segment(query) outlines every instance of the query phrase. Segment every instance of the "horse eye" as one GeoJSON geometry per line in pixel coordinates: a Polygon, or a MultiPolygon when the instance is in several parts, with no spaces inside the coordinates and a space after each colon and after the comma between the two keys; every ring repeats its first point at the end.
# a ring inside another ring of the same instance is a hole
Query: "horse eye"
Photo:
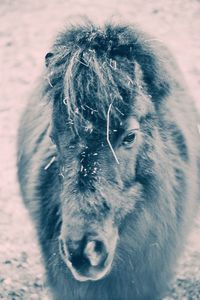
{"type": "Polygon", "coordinates": [[[131,146],[134,141],[135,141],[136,137],[136,132],[134,131],[132,131],[128,133],[123,140],[122,144],[125,146],[131,146]]]}

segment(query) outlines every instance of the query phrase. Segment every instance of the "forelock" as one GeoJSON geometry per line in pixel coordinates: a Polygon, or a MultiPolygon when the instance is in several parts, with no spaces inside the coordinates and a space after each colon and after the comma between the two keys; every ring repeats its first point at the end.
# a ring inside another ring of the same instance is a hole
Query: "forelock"
{"type": "Polygon", "coordinates": [[[49,81],[52,86],[52,91],[55,105],[65,105],[67,116],[76,131],[82,123],[83,125],[89,121],[97,125],[101,122],[106,124],[107,120],[109,107],[112,106],[112,113],[110,123],[115,124],[120,122],[132,114],[135,102],[134,100],[138,92],[146,94],[146,87],[143,81],[138,82],[138,64],[133,53],[133,49],[134,45],[139,45],[137,32],[135,33],[127,26],[115,26],[107,25],[102,29],[91,24],[81,27],[73,27],[64,33],[59,35],[53,48],[53,56],[49,68],[49,81]]]}

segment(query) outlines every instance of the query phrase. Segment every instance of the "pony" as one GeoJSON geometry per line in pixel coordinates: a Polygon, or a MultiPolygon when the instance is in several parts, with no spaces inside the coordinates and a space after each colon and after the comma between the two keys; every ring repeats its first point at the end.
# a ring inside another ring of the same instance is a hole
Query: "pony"
{"type": "Polygon", "coordinates": [[[47,279],[54,300],[132,300],[159,299],[167,293],[177,260],[184,245],[186,236],[195,212],[199,196],[199,155],[200,151],[199,134],[197,129],[198,115],[181,73],[173,57],[165,45],[132,25],[108,23],[101,26],[89,22],[79,25],[71,25],[59,33],[50,51],[45,56],[45,67],[39,84],[30,98],[21,120],[18,133],[18,176],[24,202],[34,222],[47,274],[47,279]]]}

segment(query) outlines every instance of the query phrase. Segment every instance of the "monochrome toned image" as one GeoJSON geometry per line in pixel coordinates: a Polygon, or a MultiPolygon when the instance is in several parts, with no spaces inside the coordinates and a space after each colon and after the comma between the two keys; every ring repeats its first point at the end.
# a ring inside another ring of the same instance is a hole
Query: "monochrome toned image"
{"type": "Polygon", "coordinates": [[[200,46],[200,0],[120,0],[101,1],[93,0],[1,0],[0,5],[0,66],[1,72],[0,113],[1,159],[0,213],[0,299],[14,300],[200,300],[200,46]]]}

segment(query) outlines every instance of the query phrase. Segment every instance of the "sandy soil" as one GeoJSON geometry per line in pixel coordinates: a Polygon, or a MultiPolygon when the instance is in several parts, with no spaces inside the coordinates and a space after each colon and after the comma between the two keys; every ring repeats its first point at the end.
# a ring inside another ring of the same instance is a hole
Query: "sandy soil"
{"type": "MultiPolygon", "coordinates": [[[[46,294],[45,289],[41,259],[33,227],[23,206],[20,196],[16,178],[15,155],[16,150],[15,145],[17,128],[20,114],[26,102],[29,93],[44,63],[43,57],[47,51],[52,39],[55,34],[64,24],[72,21],[85,14],[100,21],[114,15],[121,16],[124,20],[136,23],[169,45],[177,59],[182,69],[189,87],[196,101],[197,108],[200,109],[200,19],[200,0],[194,0],[139,0],[112,0],[108,1],[84,0],[0,0],[0,80],[1,84],[0,95],[0,166],[1,170],[0,191],[0,299],[31,299],[40,300],[46,294]]],[[[177,271],[176,280],[168,299],[200,299],[200,217],[197,217],[177,271]]]]}

